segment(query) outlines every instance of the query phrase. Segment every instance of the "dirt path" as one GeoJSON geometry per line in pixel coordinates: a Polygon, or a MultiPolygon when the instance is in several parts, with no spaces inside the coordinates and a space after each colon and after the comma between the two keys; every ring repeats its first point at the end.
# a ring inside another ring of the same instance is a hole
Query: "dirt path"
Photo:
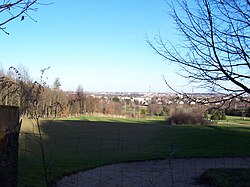
{"type": "Polygon", "coordinates": [[[137,162],[114,164],[105,166],[82,172],[69,176],[63,178],[57,182],[56,187],[125,187],[164,187],[168,186],[179,187],[203,187],[203,185],[199,185],[194,183],[195,182],[194,178],[199,176],[209,168],[250,168],[250,157],[237,157],[231,158],[186,158],[167,160],[160,160],[137,162]]]}

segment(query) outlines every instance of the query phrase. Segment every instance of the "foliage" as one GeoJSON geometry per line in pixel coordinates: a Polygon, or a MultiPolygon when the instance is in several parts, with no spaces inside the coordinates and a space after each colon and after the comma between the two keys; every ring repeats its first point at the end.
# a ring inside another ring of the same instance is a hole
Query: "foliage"
{"type": "Polygon", "coordinates": [[[166,116],[166,113],[162,110],[160,114],[158,115],[161,116],[166,116]]]}
{"type": "Polygon", "coordinates": [[[206,112],[204,112],[204,117],[203,115],[204,119],[208,120],[208,113],[206,112]]]}
{"type": "Polygon", "coordinates": [[[146,109],[142,108],[144,109],[141,109],[140,116],[141,114],[144,118],[145,117],[147,113],[146,109]]]}
{"type": "Polygon", "coordinates": [[[115,102],[120,102],[120,99],[118,97],[114,97],[112,100],[115,102]]]}
{"type": "Polygon", "coordinates": [[[225,111],[225,113],[226,115],[235,116],[250,117],[250,107],[247,107],[243,108],[227,108],[225,111]]]}
{"type": "Polygon", "coordinates": [[[163,106],[163,110],[162,110],[166,116],[167,115],[168,115],[170,110],[169,109],[167,106],[163,106]]]}
{"type": "Polygon", "coordinates": [[[244,113],[242,110],[233,108],[228,108],[230,109],[226,109],[225,112],[226,115],[235,116],[243,116],[243,112],[244,113]]]}
{"type": "Polygon", "coordinates": [[[169,108],[165,106],[163,106],[162,110],[159,115],[160,116],[167,116],[169,113],[169,108]]]}
{"type": "Polygon", "coordinates": [[[59,78],[57,77],[54,82],[53,85],[53,89],[56,90],[60,90],[61,84],[61,82],[59,78]]]}
{"type": "Polygon", "coordinates": [[[224,110],[217,110],[211,115],[210,119],[213,120],[226,120],[226,118],[224,110]]]}

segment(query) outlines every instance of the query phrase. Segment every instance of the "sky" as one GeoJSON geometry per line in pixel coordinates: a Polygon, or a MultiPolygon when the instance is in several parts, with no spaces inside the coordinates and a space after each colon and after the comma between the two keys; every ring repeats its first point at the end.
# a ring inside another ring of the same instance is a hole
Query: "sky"
{"type": "MultiPolygon", "coordinates": [[[[38,12],[29,12],[29,14],[35,21],[26,16],[24,21],[15,20],[6,25],[9,36],[0,31],[0,64],[6,71],[10,66],[18,67],[22,66],[26,68],[33,79],[38,79],[40,75],[40,70],[49,67],[51,68],[45,72],[47,85],[52,85],[54,80],[58,77],[61,81],[62,89],[66,91],[75,91],[78,85],[82,85],[85,91],[149,92],[167,92],[171,91],[165,84],[162,78],[163,75],[172,86],[179,90],[188,91],[192,90],[181,86],[186,85],[186,81],[176,74],[180,68],[165,61],[150,48],[146,41],[146,36],[151,40],[159,34],[165,39],[174,42],[178,40],[178,35],[173,21],[167,13],[169,8],[165,0],[129,0],[125,1],[113,0],[53,0],[53,4],[49,5],[36,5],[38,12]]],[[[42,2],[52,2],[48,0],[42,2]]]]}

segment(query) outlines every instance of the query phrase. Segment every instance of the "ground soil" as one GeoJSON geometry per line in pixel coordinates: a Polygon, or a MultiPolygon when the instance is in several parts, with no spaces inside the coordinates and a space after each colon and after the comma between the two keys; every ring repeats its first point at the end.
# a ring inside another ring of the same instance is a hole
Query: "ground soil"
{"type": "Polygon", "coordinates": [[[208,169],[213,168],[250,168],[250,157],[228,157],[226,158],[182,158],[174,159],[158,160],[138,162],[122,163],[109,165],[93,169],[68,176],[64,177],[56,183],[56,187],[118,187],[168,187],[166,186],[175,187],[204,187],[204,184],[198,184],[196,178],[198,177],[208,169]]]}

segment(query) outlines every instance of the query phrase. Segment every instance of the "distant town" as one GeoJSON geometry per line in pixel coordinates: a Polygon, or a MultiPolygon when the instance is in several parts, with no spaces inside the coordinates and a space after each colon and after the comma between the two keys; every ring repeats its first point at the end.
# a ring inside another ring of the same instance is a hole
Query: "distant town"
{"type": "MultiPolygon", "coordinates": [[[[120,100],[120,101],[124,101],[128,100],[137,104],[138,104],[146,106],[152,103],[162,105],[178,104],[181,105],[187,104],[189,105],[202,104],[206,104],[208,105],[211,101],[212,102],[217,105],[219,105],[223,102],[222,99],[228,100],[232,101],[233,100],[240,102],[241,100],[238,98],[233,98],[235,97],[229,98],[232,96],[225,94],[221,94],[199,93],[179,93],[169,92],[165,93],[159,92],[103,92],[97,92],[85,91],[84,93],[88,96],[90,96],[94,98],[102,99],[106,99],[107,100],[116,98],[120,100]]],[[[250,96],[246,95],[242,97],[246,102],[250,102],[250,96]]],[[[68,92],[69,95],[75,95],[78,93],[76,92],[68,92]]]]}

